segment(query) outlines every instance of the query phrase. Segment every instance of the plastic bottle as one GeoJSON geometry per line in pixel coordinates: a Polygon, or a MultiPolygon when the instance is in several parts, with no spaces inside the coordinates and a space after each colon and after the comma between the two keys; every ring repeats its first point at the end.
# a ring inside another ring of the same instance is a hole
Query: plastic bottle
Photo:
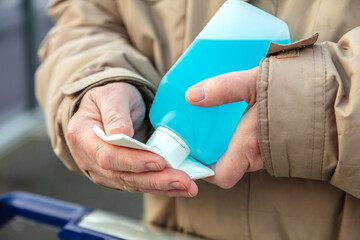
{"type": "Polygon", "coordinates": [[[240,0],[228,0],[224,4],[162,79],[155,97],[150,113],[150,121],[156,130],[147,144],[159,152],[176,167],[187,157],[191,157],[206,165],[215,163],[227,148],[229,142],[238,122],[247,106],[247,103],[243,101],[215,107],[193,107],[185,99],[185,91],[193,85],[205,79],[228,72],[246,70],[257,66],[266,53],[271,41],[283,44],[290,43],[290,37],[287,25],[279,19],[255,7],[240,0]]]}

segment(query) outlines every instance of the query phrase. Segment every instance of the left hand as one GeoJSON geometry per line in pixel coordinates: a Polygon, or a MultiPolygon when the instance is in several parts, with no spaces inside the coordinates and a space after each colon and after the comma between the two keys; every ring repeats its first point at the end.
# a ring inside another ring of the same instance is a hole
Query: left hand
{"type": "Polygon", "coordinates": [[[211,168],[215,171],[215,175],[206,179],[207,181],[226,189],[233,187],[243,176],[247,172],[256,171],[264,168],[264,164],[261,155],[258,142],[257,125],[257,112],[256,95],[258,67],[244,71],[233,72],[217,76],[203,81],[189,88],[186,93],[186,100],[191,104],[195,106],[207,107],[220,105],[244,100],[248,103],[248,107],[238,124],[226,151],[220,158],[211,168]]]}

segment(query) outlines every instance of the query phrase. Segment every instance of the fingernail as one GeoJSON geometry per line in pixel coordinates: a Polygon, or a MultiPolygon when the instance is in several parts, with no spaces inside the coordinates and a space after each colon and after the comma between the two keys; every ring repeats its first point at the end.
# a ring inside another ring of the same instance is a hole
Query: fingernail
{"type": "Polygon", "coordinates": [[[173,189],[186,190],[186,189],[185,185],[179,182],[172,182],[171,184],[170,182],[170,187],[173,189]]]}
{"type": "Polygon", "coordinates": [[[187,192],[187,193],[190,198],[194,197],[192,195],[188,190],[187,192]]]}
{"type": "Polygon", "coordinates": [[[150,162],[148,164],[147,162],[144,166],[145,168],[146,169],[150,171],[157,171],[161,170],[160,165],[158,163],[150,162]]]}
{"type": "Polygon", "coordinates": [[[192,87],[189,89],[188,90],[186,94],[187,94],[188,98],[190,98],[191,101],[196,102],[202,101],[205,97],[204,87],[202,86],[195,86],[197,87],[192,87]]]}

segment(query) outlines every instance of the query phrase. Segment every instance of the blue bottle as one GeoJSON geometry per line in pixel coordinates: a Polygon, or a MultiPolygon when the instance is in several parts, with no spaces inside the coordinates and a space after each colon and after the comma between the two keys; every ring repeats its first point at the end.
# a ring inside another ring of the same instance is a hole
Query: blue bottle
{"type": "Polygon", "coordinates": [[[205,79],[224,73],[235,71],[247,70],[259,65],[260,60],[265,56],[271,41],[283,44],[290,44],[290,37],[287,25],[279,19],[255,7],[240,0],[228,0],[224,4],[162,79],[155,97],[150,113],[150,121],[156,130],[147,144],[161,153],[170,162],[173,167],[177,167],[185,158],[191,157],[206,165],[214,164],[225,151],[238,122],[247,107],[247,103],[243,101],[215,107],[196,107],[189,104],[185,99],[185,91],[193,85],[205,79]]]}

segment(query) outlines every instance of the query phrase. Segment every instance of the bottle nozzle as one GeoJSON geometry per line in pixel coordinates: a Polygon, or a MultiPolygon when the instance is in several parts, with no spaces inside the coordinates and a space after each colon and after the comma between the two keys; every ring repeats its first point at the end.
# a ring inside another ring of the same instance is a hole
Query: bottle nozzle
{"type": "Polygon", "coordinates": [[[158,127],[146,144],[146,145],[150,147],[160,155],[162,156],[170,163],[171,167],[176,168],[181,164],[190,153],[190,150],[188,146],[181,137],[172,131],[164,127],[158,127]]]}

